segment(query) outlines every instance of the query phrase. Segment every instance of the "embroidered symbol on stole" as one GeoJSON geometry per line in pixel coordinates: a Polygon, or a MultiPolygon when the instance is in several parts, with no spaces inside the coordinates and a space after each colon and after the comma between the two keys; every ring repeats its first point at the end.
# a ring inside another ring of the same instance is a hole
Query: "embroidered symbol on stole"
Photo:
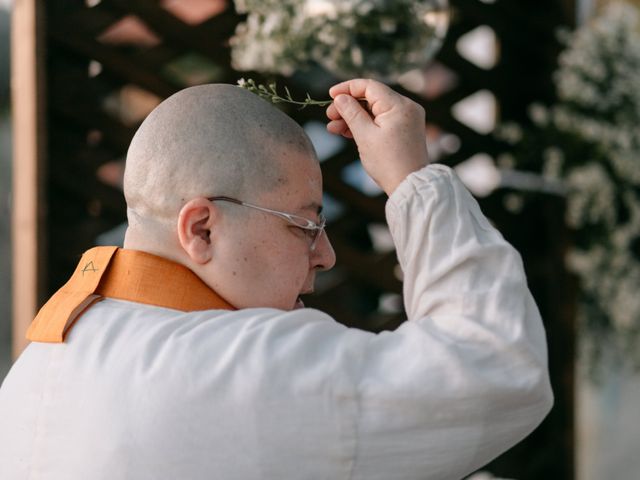
{"type": "Polygon", "coordinates": [[[95,272],[99,271],[94,265],[92,260],[85,265],[81,271],[83,275],[83,277],[86,272],[95,272]]]}

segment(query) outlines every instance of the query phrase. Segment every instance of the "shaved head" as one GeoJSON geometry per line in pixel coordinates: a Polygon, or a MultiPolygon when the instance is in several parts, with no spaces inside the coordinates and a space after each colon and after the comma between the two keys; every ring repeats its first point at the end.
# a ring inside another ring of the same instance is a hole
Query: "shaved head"
{"type": "Polygon", "coordinates": [[[316,271],[330,268],[335,262],[335,255],[326,235],[320,234],[317,248],[310,247],[318,238],[315,232],[301,226],[300,219],[316,224],[321,223],[322,187],[322,171],[312,145],[302,128],[289,117],[253,93],[232,85],[210,84],[182,90],[161,103],[144,121],[131,142],[126,161],[124,187],[129,222],[123,248],[143,251],[169,259],[185,266],[236,308],[266,306],[288,310],[297,306],[299,294],[312,290],[316,271]],[[229,202],[208,200],[213,196],[231,197],[247,203],[242,206],[229,202]],[[285,218],[276,212],[291,214],[285,218]]]}
{"type": "Polygon", "coordinates": [[[283,167],[291,152],[300,153],[315,159],[315,152],[303,129],[288,116],[254,94],[233,85],[210,84],[185,89],[166,99],[146,118],[136,133],[128,150],[124,180],[124,192],[127,203],[130,228],[150,223],[170,227],[174,222],[183,204],[194,197],[221,195],[252,201],[260,194],[287,182],[283,167]]]}

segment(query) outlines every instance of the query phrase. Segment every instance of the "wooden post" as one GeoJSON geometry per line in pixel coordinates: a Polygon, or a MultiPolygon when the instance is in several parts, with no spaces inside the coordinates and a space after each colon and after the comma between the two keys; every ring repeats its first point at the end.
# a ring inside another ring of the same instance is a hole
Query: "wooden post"
{"type": "Polygon", "coordinates": [[[13,357],[17,357],[26,346],[25,332],[38,309],[42,293],[44,261],[43,256],[42,226],[44,215],[43,177],[44,125],[43,104],[43,62],[42,41],[43,33],[39,20],[43,8],[41,0],[15,0],[12,18],[11,47],[11,75],[13,130],[13,190],[12,211],[13,285],[12,301],[13,305],[13,357]]]}

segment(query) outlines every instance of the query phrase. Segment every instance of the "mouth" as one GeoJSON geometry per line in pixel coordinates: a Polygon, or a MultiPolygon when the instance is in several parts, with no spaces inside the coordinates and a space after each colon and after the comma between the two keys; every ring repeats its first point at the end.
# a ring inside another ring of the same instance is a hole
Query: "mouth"
{"type": "Polygon", "coordinates": [[[313,290],[306,290],[308,291],[301,292],[299,296],[297,298],[293,307],[294,311],[296,309],[300,309],[305,308],[305,305],[301,297],[303,295],[308,295],[313,293],[313,290]]]}
{"type": "Polygon", "coordinates": [[[297,297],[296,301],[293,307],[294,310],[299,309],[305,308],[305,307],[304,303],[300,297],[297,297]]]}

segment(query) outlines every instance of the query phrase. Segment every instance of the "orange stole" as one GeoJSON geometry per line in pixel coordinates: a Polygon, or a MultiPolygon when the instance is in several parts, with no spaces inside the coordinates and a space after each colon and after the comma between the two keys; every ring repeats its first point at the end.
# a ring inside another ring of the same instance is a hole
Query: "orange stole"
{"type": "Polygon", "coordinates": [[[62,343],[66,335],[80,315],[96,302],[106,297],[186,311],[216,309],[235,310],[232,306],[209,287],[189,269],[184,266],[167,259],[141,251],[127,250],[116,247],[96,247],[85,252],[71,278],[61,289],[57,291],[41,309],[27,331],[27,338],[32,341],[54,343],[62,343]]]}

